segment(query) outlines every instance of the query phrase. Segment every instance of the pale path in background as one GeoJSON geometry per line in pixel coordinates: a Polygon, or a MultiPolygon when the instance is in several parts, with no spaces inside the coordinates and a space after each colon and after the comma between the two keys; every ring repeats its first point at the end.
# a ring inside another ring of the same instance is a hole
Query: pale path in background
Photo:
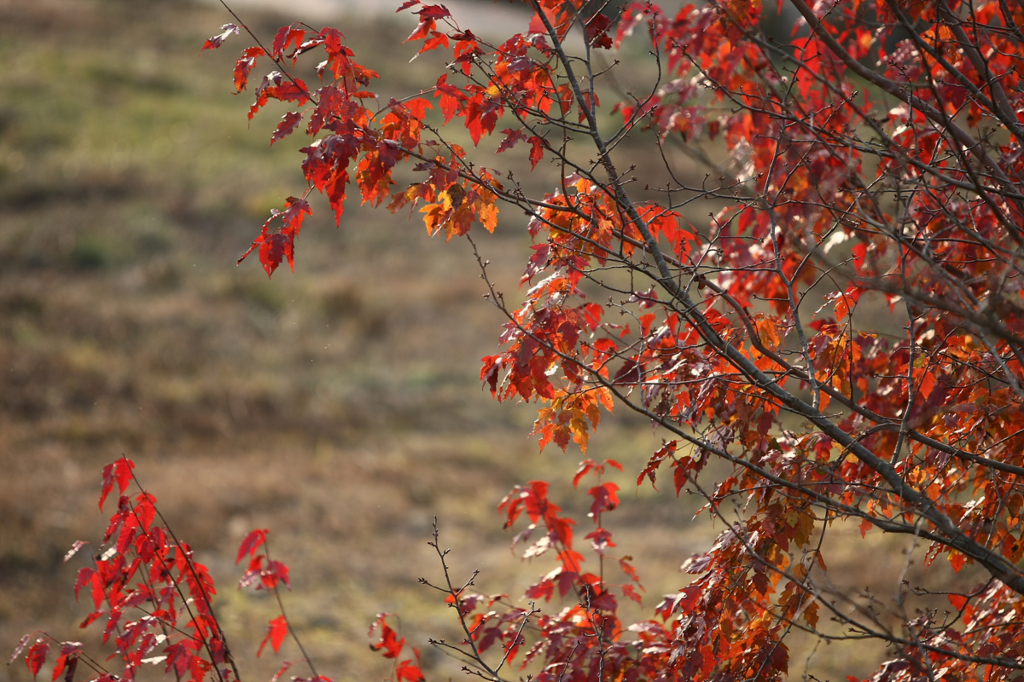
{"type": "MultiPolygon", "coordinates": [[[[255,9],[279,13],[284,18],[292,18],[314,24],[318,23],[337,24],[340,30],[345,31],[347,20],[364,21],[368,18],[403,18],[412,26],[413,16],[409,14],[415,7],[396,15],[396,10],[402,4],[402,0],[232,0],[227,3],[245,20],[244,10],[255,9]]],[[[428,0],[425,4],[443,4],[457,20],[461,29],[468,29],[487,40],[505,40],[514,26],[518,31],[526,28],[530,15],[520,6],[515,6],[504,0],[493,2],[476,2],[449,0],[439,3],[428,0]]],[[[219,0],[200,0],[204,4],[220,6],[219,0]]]]}

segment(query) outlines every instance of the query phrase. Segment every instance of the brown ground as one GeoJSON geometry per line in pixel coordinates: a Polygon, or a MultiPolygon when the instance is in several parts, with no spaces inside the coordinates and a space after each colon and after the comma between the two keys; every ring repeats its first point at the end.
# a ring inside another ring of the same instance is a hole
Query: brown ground
{"type": "MultiPolygon", "coordinates": [[[[336,231],[321,204],[298,245],[296,272],[280,271],[270,283],[254,259],[233,267],[270,209],[302,188],[294,146],[266,147],[274,111],[246,126],[247,95],[232,98],[229,73],[238,40],[221,52],[196,56],[203,40],[227,20],[222,11],[173,1],[7,0],[0,3],[0,433],[0,648],[12,648],[22,634],[41,627],[61,640],[89,637],[74,626],[85,610],[74,602],[71,586],[82,556],[64,567],[61,557],[75,539],[99,539],[106,516],[96,510],[100,468],[125,453],[179,535],[194,545],[220,582],[220,613],[247,680],[267,679],[277,664],[251,658],[274,607],[264,596],[237,592],[232,562],[238,541],[249,528],[269,527],[276,557],[291,564],[295,588],[285,603],[323,673],[341,680],[382,679],[389,666],[366,648],[366,628],[378,611],[400,611],[404,634],[417,643],[453,632],[451,616],[415,578],[440,576],[426,543],[435,515],[460,573],[481,568],[481,591],[515,593],[550,567],[513,560],[495,506],[512,485],[536,478],[552,479],[567,508],[582,511],[587,500],[569,496],[568,480],[580,453],[538,452],[527,436],[533,418],[530,406],[494,405],[479,386],[477,358],[494,353],[501,317],[480,298],[483,290],[467,244],[428,239],[420,224],[354,207],[336,231]]],[[[621,415],[594,442],[590,456],[622,460],[623,508],[609,519],[623,553],[635,555],[653,600],[685,583],[677,565],[707,544],[719,529],[689,523],[696,504],[629,484],[658,441],[648,428],[621,415]]],[[[379,24],[345,29],[354,47],[398,89],[409,89],[431,65],[377,46],[398,44],[410,27],[379,24]]],[[[514,299],[525,243],[521,222],[512,215],[495,236],[480,240],[495,278],[514,299]]],[[[427,677],[454,675],[459,667],[428,651],[427,677]]],[[[0,669],[0,682],[26,682],[27,671],[21,663],[0,669]]],[[[256,16],[252,28],[268,36],[281,20],[256,16]]],[[[836,668],[860,652],[834,657],[836,668]]]]}

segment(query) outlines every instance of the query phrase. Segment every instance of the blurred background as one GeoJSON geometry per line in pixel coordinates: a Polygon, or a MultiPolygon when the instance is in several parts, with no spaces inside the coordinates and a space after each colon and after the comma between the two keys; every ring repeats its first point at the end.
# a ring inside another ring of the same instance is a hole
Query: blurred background
{"type": "MultiPolygon", "coordinates": [[[[460,665],[425,647],[426,637],[456,637],[452,613],[416,578],[441,579],[440,566],[427,545],[435,515],[457,579],[479,568],[478,591],[516,595],[553,566],[545,556],[531,564],[513,557],[496,505],[513,485],[540,478],[553,482],[553,497],[586,527],[589,498],[568,483],[582,455],[550,448],[542,454],[527,436],[535,415],[531,405],[496,405],[478,381],[479,357],[496,353],[502,316],[488,304],[468,243],[427,238],[421,222],[350,204],[339,229],[318,195],[297,246],[295,273],[282,266],[270,282],[255,257],[235,265],[272,209],[303,189],[299,135],[269,147],[269,136],[282,111],[270,106],[250,124],[245,117],[252,91],[234,96],[230,73],[238,51],[250,44],[243,35],[214,52],[198,50],[231,17],[214,2],[166,0],[0,0],[0,650],[12,650],[22,635],[41,628],[59,640],[82,640],[99,652],[98,633],[76,628],[88,610],[75,602],[72,584],[88,553],[61,563],[74,540],[99,541],[109,513],[96,510],[102,465],[126,454],[179,537],[192,544],[220,586],[216,605],[246,682],[269,679],[282,660],[300,656],[289,641],[279,657],[253,658],[276,607],[266,595],[237,592],[236,544],[252,528],[268,528],[274,557],[290,564],[294,590],[285,596],[287,611],[322,673],[340,680],[384,679],[391,665],[368,649],[366,631],[378,611],[401,613],[401,634],[423,650],[428,679],[461,676],[460,665]]],[[[619,459],[622,507],[606,519],[623,555],[634,555],[648,593],[645,610],[688,582],[678,565],[707,546],[721,528],[691,521],[698,501],[635,486],[635,476],[661,441],[649,426],[620,411],[592,442],[589,457],[619,459]]],[[[235,7],[256,34],[269,41],[278,27],[296,20],[339,27],[361,63],[380,72],[382,97],[407,95],[434,81],[444,62],[401,43],[416,21],[384,3],[244,0],[235,7]]],[[[493,278],[514,304],[529,242],[522,217],[509,213],[494,235],[477,238],[493,278]]],[[[521,17],[507,4],[448,5],[478,35],[508,32],[521,17]]],[[[825,657],[845,674],[872,667],[863,650],[825,657]]],[[[30,677],[21,662],[0,668],[0,682],[26,682],[30,677]]],[[[621,152],[643,162],[644,145],[621,152]]],[[[252,72],[256,85],[269,67],[264,61],[252,72]]],[[[867,579],[854,560],[844,573],[867,579]]]]}
{"type": "MultiPolygon", "coordinates": [[[[303,189],[299,135],[270,147],[269,136],[282,112],[271,107],[249,124],[246,115],[252,92],[234,96],[230,69],[248,38],[233,38],[219,51],[198,51],[229,17],[221,6],[172,0],[5,0],[0,3],[0,457],[0,650],[12,651],[20,636],[36,629],[97,646],[98,633],[76,628],[88,610],[74,601],[72,582],[87,553],[64,565],[61,558],[76,539],[97,542],[114,507],[96,509],[102,465],[127,454],[177,534],[195,547],[220,586],[218,607],[246,679],[269,679],[280,660],[253,655],[275,609],[265,595],[237,592],[236,544],[250,528],[268,527],[275,557],[291,564],[294,587],[285,604],[322,672],[339,680],[383,679],[391,668],[367,647],[366,630],[378,611],[399,611],[403,634],[424,650],[425,638],[455,633],[450,611],[416,578],[440,579],[439,566],[426,544],[435,514],[459,576],[480,568],[479,591],[517,593],[552,567],[545,557],[531,565],[513,557],[495,505],[513,485],[537,478],[552,480],[560,499],[586,523],[587,500],[568,485],[581,453],[538,450],[527,436],[535,414],[530,406],[496,405],[479,383],[479,357],[496,353],[502,317],[481,298],[484,288],[467,242],[429,239],[419,220],[350,205],[339,230],[319,197],[298,243],[295,274],[282,267],[270,282],[255,257],[235,266],[271,209],[303,189]]],[[[637,555],[652,595],[684,586],[677,566],[700,547],[678,532],[696,508],[629,484],[658,442],[648,426],[620,419],[595,440],[590,456],[621,459],[628,473],[617,477],[627,504],[608,519],[624,553],[637,555]]],[[[416,22],[410,14],[370,13],[365,5],[297,5],[286,13],[239,2],[242,17],[264,40],[293,19],[339,26],[362,63],[381,72],[385,96],[410,93],[435,80],[443,64],[400,44],[416,22]]],[[[495,278],[514,303],[529,241],[520,215],[509,215],[493,237],[479,237],[495,278]]],[[[459,666],[425,650],[427,672],[446,676],[459,666]]],[[[0,668],[0,682],[24,682],[30,677],[21,662],[0,668]]],[[[252,72],[256,85],[268,68],[266,62],[252,72]]],[[[297,658],[289,641],[279,658],[297,658]]]]}

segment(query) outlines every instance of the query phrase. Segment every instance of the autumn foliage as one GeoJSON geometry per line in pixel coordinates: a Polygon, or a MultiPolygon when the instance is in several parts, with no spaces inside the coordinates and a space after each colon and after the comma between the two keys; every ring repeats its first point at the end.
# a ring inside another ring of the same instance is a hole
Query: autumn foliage
{"type": "MultiPolygon", "coordinates": [[[[435,585],[456,612],[465,641],[437,643],[489,681],[529,674],[543,682],[666,680],[775,680],[792,674],[787,636],[882,641],[890,647],[872,680],[1015,680],[1024,677],[1024,300],[1024,6],[1015,0],[856,1],[814,4],[791,0],[799,20],[785,36],[764,34],[759,0],[714,1],[668,14],[653,3],[597,6],[577,0],[531,0],[532,18],[500,44],[489,44],[440,6],[409,0],[400,9],[419,17],[408,42],[444,53],[448,68],[418,93],[384,102],[374,94],[379,74],[359,63],[338,30],[294,24],[241,54],[234,72],[235,89],[245,91],[258,64],[274,69],[254,87],[250,118],[272,99],[291,105],[272,134],[271,144],[301,135],[306,189],[272,214],[250,247],[268,273],[293,260],[311,194],[323,194],[339,225],[348,200],[420,214],[429,233],[459,238],[501,227],[530,231],[520,305],[509,304],[478,260],[491,302],[507,316],[498,353],[482,359],[481,379],[496,399],[536,402],[539,444],[585,449],[604,415],[616,406],[642,414],[665,435],[636,482],[696,493],[725,529],[713,545],[683,564],[688,577],[637,623],[620,621],[621,601],[646,602],[633,562],[614,556],[615,542],[601,519],[619,505],[618,488],[601,477],[609,462],[584,461],[573,485],[589,476],[590,518],[580,529],[548,495],[548,483],[536,480],[513,490],[498,507],[528,557],[551,555],[555,566],[519,599],[480,595],[451,577],[434,535],[446,581],[435,585]],[[907,567],[889,597],[863,596],[829,580],[829,539],[847,527],[864,544],[883,533],[905,537],[907,567]],[[651,78],[622,89],[615,59],[630,42],[649,54],[651,78]],[[501,160],[518,145],[551,192],[531,197],[501,160]],[[642,145],[660,183],[641,189],[643,170],[620,165],[629,145],[642,145]],[[312,84],[294,75],[301,59],[318,63],[312,84]],[[943,588],[928,590],[927,575],[945,570],[943,588]],[[417,174],[411,185],[396,182],[398,170],[417,174]],[[588,570],[582,547],[597,556],[588,570]]],[[[214,589],[184,546],[153,525],[152,499],[122,496],[100,559],[76,581],[117,643],[127,679],[159,645],[165,668],[196,680],[238,678],[208,603],[214,589]],[[149,616],[129,622],[123,614],[145,602],[149,616]]],[[[398,680],[422,680],[418,655],[381,616],[372,631],[398,680]]],[[[275,591],[288,572],[259,551],[264,535],[256,534],[241,549],[250,562],[243,582],[275,591]]],[[[81,651],[64,643],[55,673],[71,681],[81,651]]],[[[120,463],[104,479],[124,491],[129,471],[120,463]]],[[[274,650],[289,632],[284,618],[267,631],[274,650]]],[[[230,23],[203,48],[216,48],[243,27],[230,23]]],[[[49,646],[42,640],[27,649],[35,673],[49,646]]]]}

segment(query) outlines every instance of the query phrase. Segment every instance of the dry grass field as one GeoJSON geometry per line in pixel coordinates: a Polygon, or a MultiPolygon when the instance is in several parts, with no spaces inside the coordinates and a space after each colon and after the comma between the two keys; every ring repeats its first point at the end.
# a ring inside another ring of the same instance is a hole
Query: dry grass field
{"type": "MultiPolygon", "coordinates": [[[[21,635],[40,627],[59,639],[98,639],[75,626],[85,611],[73,598],[72,581],[82,556],[63,566],[62,555],[76,539],[98,540],[106,517],[96,509],[101,466],[125,453],[179,535],[195,546],[220,583],[219,611],[247,680],[268,680],[276,661],[252,658],[274,605],[264,596],[237,592],[236,544],[249,528],[268,527],[275,556],[291,564],[294,587],[285,604],[323,672],[339,680],[382,680],[390,668],[366,647],[366,629],[378,611],[399,611],[405,636],[416,643],[453,632],[452,616],[416,578],[439,576],[427,543],[435,515],[458,572],[481,568],[480,591],[514,593],[551,567],[513,559],[495,506],[512,485],[540,477],[553,481],[557,494],[584,524],[586,501],[568,485],[580,453],[543,452],[527,437],[533,417],[530,405],[495,405],[479,385],[477,359],[495,352],[501,316],[486,304],[468,244],[429,239],[420,223],[353,206],[337,230],[323,206],[301,236],[294,275],[283,267],[270,282],[255,260],[234,266],[272,207],[303,188],[294,144],[267,145],[276,114],[271,110],[247,126],[248,95],[231,95],[230,68],[241,40],[216,53],[198,54],[202,41],[227,20],[222,10],[171,0],[1,0],[0,7],[0,307],[0,649],[13,647],[21,635]]],[[[622,461],[623,507],[608,518],[623,553],[635,555],[652,601],[686,583],[677,566],[721,530],[690,520],[699,504],[630,483],[659,440],[648,426],[619,414],[594,441],[590,456],[622,461]]],[[[339,27],[394,90],[413,91],[430,65],[395,49],[410,26],[381,23],[339,27]]],[[[482,246],[499,284],[514,298],[528,237],[517,216],[509,216],[482,246]]],[[[427,651],[424,666],[435,680],[458,674],[458,665],[427,651]]],[[[293,17],[251,16],[246,20],[265,37],[293,17]]],[[[824,660],[865,673],[862,653],[838,653],[824,660]]],[[[0,682],[27,682],[21,663],[0,668],[0,682]]],[[[871,580],[857,560],[845,572],[856,581],[871,580]]]]}

